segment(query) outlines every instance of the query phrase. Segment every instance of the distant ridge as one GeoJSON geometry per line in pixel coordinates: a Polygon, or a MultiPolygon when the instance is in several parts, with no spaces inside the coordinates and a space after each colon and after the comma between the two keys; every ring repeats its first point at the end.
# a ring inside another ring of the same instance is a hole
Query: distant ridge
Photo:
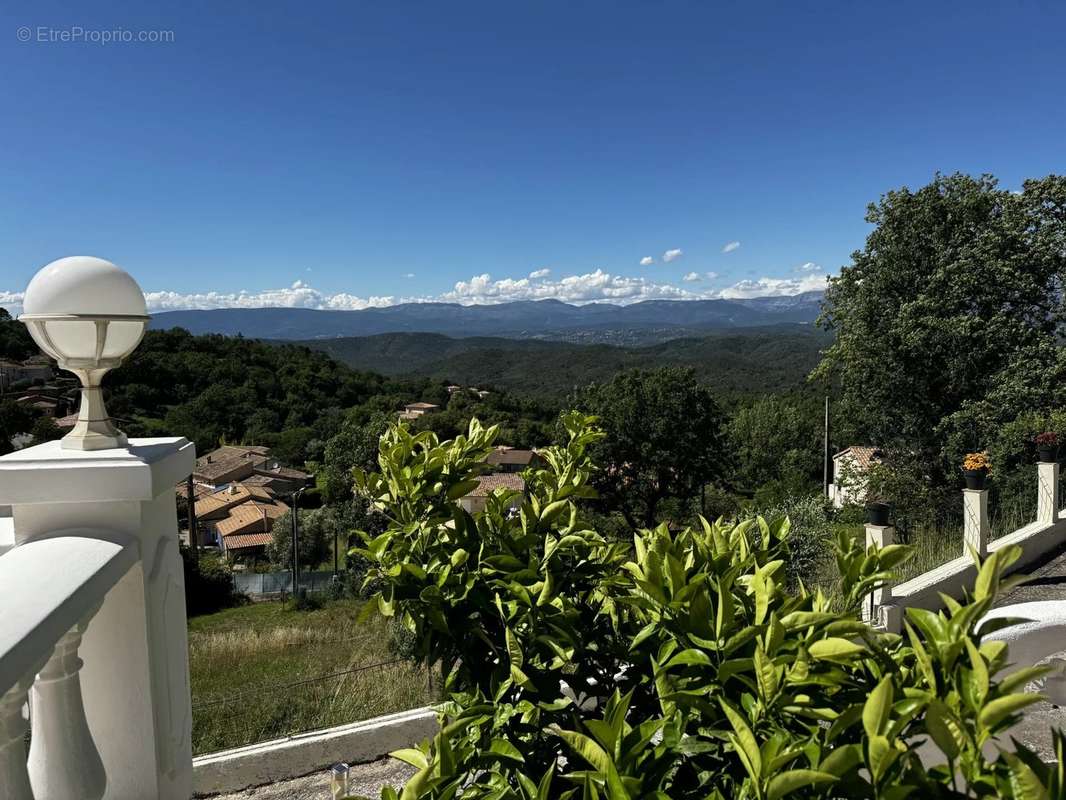
{"type": "Polygon", "coordinates": [[[344,337],[300,342],[354,368],[394,376],[422,376],[473,386],[503,388],[531,395],[564,395],[575,387],[607,379],[623,369],[678,366],[695,368],[698,377],[721,391],[780,391],[802,386],[808,373],[818,364],[821,350],[832,341],[831,336],[811,325],[782,325],[711,331],[695,337],[681,337],[642,346],[613,346],[532,339],[520,340],[497,337],[455,337],[423,333],[393,333],[362,337],[344,337]]]}
{"type": "Polygon", "coordinates": [[[275,308],[164,311],[153,315],[152,328],[182,327],[195,334],[214,333],[259,338],[301,340],[411,332],[442,334],[455,337],[486,336],[517,338],[579,339],[583,341],[610,341],[624,331],[660,331],[653,339],[665,339],[698,331],[812,322],[817,318],[823,293],[818,291],[789,296],[744,299],[680,300],[650,300],[623,306],[601,303],[578,306],[555,300],[521,301],[489,305],[464,305],[444,303],[411,303],[353,311],[275,308]]]}

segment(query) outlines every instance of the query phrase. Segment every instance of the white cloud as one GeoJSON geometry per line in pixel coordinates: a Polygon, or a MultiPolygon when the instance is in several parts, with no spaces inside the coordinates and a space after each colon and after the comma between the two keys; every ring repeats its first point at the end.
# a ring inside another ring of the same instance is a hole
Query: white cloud
{"type": "Polygon", "coordinates": [[[729,241],[722,249],[722,253],[729,253],[734,251],[741,247],[741,243],[738,241],[729,241]]]}
{"type": "Polygon", "coordinates": [[[519,279],[506,278],[495,280],[487,273],[456,283],[453,290],[445,293],[436,299],[465,304],[489,304],[520,300],[554,299],[577,304],[600,301],[624,304],[650,299],[696,299],[698,295],[685,289],[666,283],[656,283],[645,278],[615,275],[598,268],[593,272],[534,283],[527,278],[519,279]]]}
{"type": "Polygon", "coordinates": [[[666,251],[663,255],[662,260],[667,263],[671,262],[679,258],[683,255],[683,251],[679,248],[677,249],[671,249],[666,251]]]}
{"type": "MultiPolygon", "coordinates": [[[[803,264],[803,271],[787,277],[766,277],[741,281],[722,289],[697,286],[704,280],[713,281],[720,276],[712,270],[704,273],[689,272],[681,279],[688,287],[646,278],[612,274],[602,269],[552,279],[547,269],[536,270],[527,277],[494,279],[490,274],[478,275],[456,283],[452,290],[433,296],[360,296],[347,293],[325,294],[299,279],[287,288],[229,292],[214,291],[187,293],[166,290],[145,292],[149,312],[198,309],[278,307],[340,310],[359,310],[372,307],[387,307],[398,303],[440,301],[464,304],[493,304],[519,300],[555,299],[574,304],[601,302],[625,304],[654,299],[684,299],[743,298],[766,296],[786,296],[825,288],[826,275],[803,264]]],[[[23,293],[0,290],[0,305],[14,315],[21,313],[23,293]]]]}
{"type": "Polygon", "coordinates": [[[169,291],[154,291],[144,292],[149,312],[176,310],[231,308],[249,308],[274,307],[351,310],[388,306],[402,301],[390,296],[373,296],[365,298],[345,293],[325,294],[297,280],[292,286],[286,289],[270,289],[253,292],[243,290],[233,293],[218,292],[184,293],[169,291]]]}
{"type": "Polygon", "coordinates": [[[764,277],[757,280],[744,280],[722,290],[717,295],[723,298],[728,299],[738,299],[758,297],[781,296],[790,296],[805,292],[825,289],[827,275],[811,275],[801,277],[775,278],[764,277]]]}
{"type": "Polygon", "coordinates": [[[13,316],[20,315],[22,310],[23,292],[0,291],[0,307],[4,308],[13,316]]]}
{"type": "Polygon", "coordinates": [[[813,272],[821,269],[820,265],[814,262],[809,261],[802,264],[795,269],[795,271],[800,272],[813,272]]]}
{"type": "Polygon", "coordinates": [[[641,266],[648,266],[654,263],[654,258],[650,256],[646,256],[641,258],[639,262],[641,266]]]}
{"type": "Polygon", "coordinates": [[[408,272],[402,276],[406,279],[413,279],[416,277],[415,273],[408,272]]]}

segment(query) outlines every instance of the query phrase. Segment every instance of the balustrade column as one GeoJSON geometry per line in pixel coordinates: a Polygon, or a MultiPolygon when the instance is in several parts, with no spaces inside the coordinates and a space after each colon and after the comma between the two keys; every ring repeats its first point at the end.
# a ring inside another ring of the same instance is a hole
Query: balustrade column
{"type": "Polygon", "coordinates": [[[23,716],[23,708],[26,703],[30,686],[32,681],[32,677],[17,683],[0,697],[0,796],[6,800],[33,800],[33,796],[27,768],[27,756],[25,741],[28,725],[23,716]]]}
{"type": "Polygon", "coordinates": [[[990,526],[988,511],[988,490],[963,489],[964,509],[964,542],[963,555],[969,556],[971,549],[982,558],[987,557],[990,526]]]}
{"type": "Polygon", "coordinates": [[[73,628],[60,639],[47,663],[38,675],[31,692],[32,736],[28,762],[30,780],[36,800],[100,800],[106,790],[107,778],[101,758],[88,727],[83,701],[80,674],[83,664],[78,652],[88,620],[73,628]]]}
{"type": "MultiPolygon", "coordinates": [[[[890,603],[892,598],[892,584],[888,584],[871,592],[867,599],[863,604],[863,619],[871,624],[883,624],[881,617],[880,609],[890,603]]],[[[865,524],[865,538],[867,550],[872,546],[883,548],[896,542],[895,526],[883,526],[871,524],[865,524]]]]}
{"type": "Polygon", "coordinates": [[[1059,510],[1059,466],[1057,462],[1049,463],[1041,462],[1037,464],[1038,478],[1038,495],[1037,522],[1050,524],[1057,522],[1059,510]]]}

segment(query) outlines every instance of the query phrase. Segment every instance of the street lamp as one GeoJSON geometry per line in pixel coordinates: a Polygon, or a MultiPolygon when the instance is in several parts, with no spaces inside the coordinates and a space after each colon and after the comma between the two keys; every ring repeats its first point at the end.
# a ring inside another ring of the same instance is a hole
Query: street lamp
{"type": "Polygon", "coordinates": [[[299,578],[298,571],[298,502],[299,498],[308,488],[312,488],[315,484],[313,475],[309,475],[305,481],[305,485],[295,490],[291,495],[292,507],[292,535],[293,557],[293,597],[298,598],[298,583],[299,578]]]}
{"type": "Polygon", "coordinates": [[[28,284],[23,301],[24,313],[19,317],[39,347],[58,362],[60,368],[74,373],[82,383],[80,408],[75,428],[59,443],[63,449],[87,451],[126,447],[127,437],[113,425],[104,405],[101,382],[106,373],[119,365],[139,345],[149,321],[144,296],[135,280],[127,273],[112,263],[95,257],[75,256],[53,261],[41,269],[28,284]]]}

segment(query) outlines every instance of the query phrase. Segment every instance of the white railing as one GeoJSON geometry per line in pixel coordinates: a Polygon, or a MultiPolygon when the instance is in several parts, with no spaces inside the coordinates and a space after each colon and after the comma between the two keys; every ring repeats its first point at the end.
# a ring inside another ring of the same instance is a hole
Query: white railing
{"type": "Polygon", "coordinates": [[[137,547],[132,540],[122,543],[107,540],[114,535],[100,531],[66,531],[59,535],[33,540],[0,556],[0,585],[5,593],[4,616],[0,629],[0,795],[11,800],[47,800],[76,797],[97,800],[105,795],[106,775],[86,717],[80,677],[82,662],[78,654],[84,632],[109,592],[137,561],[137,547]],[[25,734],[30,727],[23,717],[27,701],[32,713],[31,748],[25,751],[25,734]]]}
{"type": "Polygon", "coordinates": [[[128,449],[92,452],[66,451],[56,441],[0,457],[0,504],[12,506],[12,516],[4,518],[5,542],[0,554],[0,800],[188,800],[192,793],[191,725],[184,588],[177,536],[174,485],[191,471],[195,459],[193,446],[183,439],[133,441],[128,449]]]}
{"type": "MultiPolygon", "coordinates": [[[[1023,571],[1042,560],[1066,543],[1066,512],[1059,510],[1059,465],[1055,463],[1038,463],[1037,468],[1037,504],[1035,521],[996,539],[990,539],[988,490],[963,490],[963,527],[959,541],[959,557],[899,584],[886,586],[870,597],[864,611],[872,620],[887,629],[898,632],[901,628],[904,608],[915,607],[936,610],[943,606],[941,593],[959,599],[972,584],[977,572],[970,550],[983,557],[1008,546],[1019,545],[1023,555],[1011,568],[1012,572],[1023,571]]],[[[866,529],[866,544],[888,545],[895,542],[895,529],[891,526],[879,526],[867,524],[866,529]]]]}

